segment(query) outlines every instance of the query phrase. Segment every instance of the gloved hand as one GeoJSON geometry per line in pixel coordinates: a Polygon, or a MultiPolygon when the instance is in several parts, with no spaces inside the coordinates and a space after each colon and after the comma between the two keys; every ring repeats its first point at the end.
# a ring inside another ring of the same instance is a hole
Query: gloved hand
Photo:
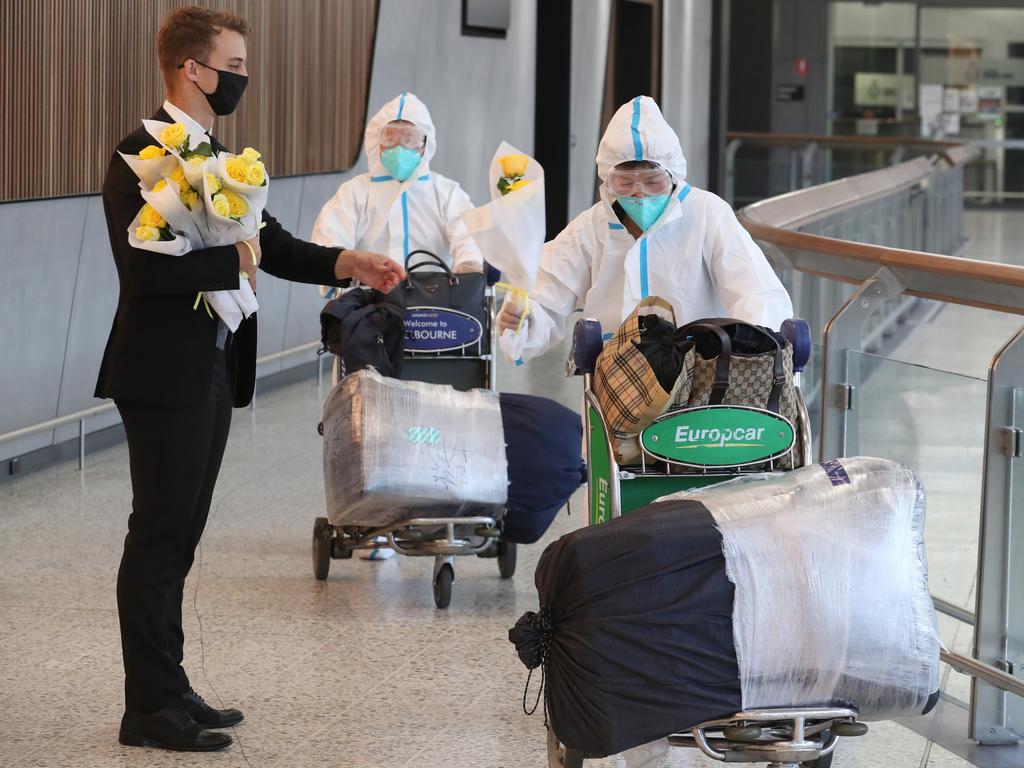
{"type": "Polygon", "coordinates": [[[509,296],[503,304],[497,319],[499,331],[502,332],[508,330],[515,332],[519,329],[521,320],[529,316],[529,307],[523,307],[514,297],[509,296]]]}

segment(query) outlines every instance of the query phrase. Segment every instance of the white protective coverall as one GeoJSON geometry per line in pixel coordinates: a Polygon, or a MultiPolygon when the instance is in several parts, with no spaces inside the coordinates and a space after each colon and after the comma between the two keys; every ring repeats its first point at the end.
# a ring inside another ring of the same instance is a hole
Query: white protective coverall
{"type": "Polygon", "coordinates": [[[314,225],[311,240],[317,244],[382,253],[403,264],[408,253],[421,249],[437,254],[452,268],[471,262],[482,270],[482,258],[479,250],[461,222],[462,215],[474,205],[457,182],[430,170],[429,164],[436,150],[436,131],[427,108],[419,98],[407,92],[387,103],[372,117],[365,130],[364,145],[369,171],[344,182],[322,209],[314,225]],[[420,165],[404,183],[394,179],[380,162],[379,132],[387,123],[399,119],[412,122],[426,135],[426,144],[420,165]]]}
{"type": "Polygon", "coordinates": [[[660,217],[638,240],[634,240],[612,209],[615,199],[603,184],[599,202],[572,220],[554,240],[546,243],[525,326],[528,335],[522,359],[538,356],[564,337],[566,320],[575,310],[599,320],[607,339],[642,299],[652,294],[672,302],[678,326],[700,318],[729,317],[776,329],[793,314],[791,299],[765,257],[723,199],[685,183],[686,163],[679,141],[652,98],[641,95],[620,107],[612,118],[599,145],[597,157],[598,173],[603,182],[618,163],[639,160],[653,161],[669,171],[676,182],[668,205],[660,217]]]}

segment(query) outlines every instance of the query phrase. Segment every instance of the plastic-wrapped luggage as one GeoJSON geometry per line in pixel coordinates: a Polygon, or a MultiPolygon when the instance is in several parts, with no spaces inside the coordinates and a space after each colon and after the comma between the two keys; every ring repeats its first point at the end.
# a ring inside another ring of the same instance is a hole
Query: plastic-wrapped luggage
{"type": "Polygon", "coordinates": [[[752,708],[829,705],[856,707],[865,721],[923,713],[934,703],[938,682],[939,639],[928,584],[923,539],[925,496],[913,471],[882,459],[851,458],[780,474],[755,475],[667,498],[605,524],[574,531],[546,548],[535,575],[542,610],[523,616],[509,634],[526,666],[545,665],[547,712],[559,740],[591,757],[613,754],[710,720],[752,708]]]}
{"type": "Polygon", "coordinates": [[[328,395],[323,416],[325,489],[328,515],[332,524],[340,526],[383,527],[410,517],[432,514],[448,516],[499,513],[506,503],[508,487],[507,465],[498,395],[487,390],[456,391],[453,387],[385,378],[369,368],[344,378],[328,395]]]}

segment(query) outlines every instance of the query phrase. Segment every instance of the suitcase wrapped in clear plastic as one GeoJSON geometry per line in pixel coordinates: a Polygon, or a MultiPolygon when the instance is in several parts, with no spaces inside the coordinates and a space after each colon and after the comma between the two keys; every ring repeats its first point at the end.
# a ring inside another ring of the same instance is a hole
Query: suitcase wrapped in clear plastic
{"type": "Polygon", "coordinates": [[[506,503],[508,486],[507,464],[498,394],[485,390],[458,391],[449,386],[384,378],[370,368],[345,377],[328,395],[323,416],[325,496],[329,521],[336,526],[385,527],[411,517],[499,514],[506,503]]]}

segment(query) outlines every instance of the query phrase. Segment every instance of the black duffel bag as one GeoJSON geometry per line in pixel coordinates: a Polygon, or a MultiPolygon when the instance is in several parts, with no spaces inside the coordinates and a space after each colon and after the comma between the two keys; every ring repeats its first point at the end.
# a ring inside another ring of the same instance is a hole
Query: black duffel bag
{"type": "Polygon", "coordinates": [[[320,312],[322,348],[339,358],[342,377],[371,366],[383,376],[400,378],[403,355],[404,327],[404,310],[392,304],[379,303],[379,293],[370,289],[358,288],[342,294],[339,298],[329,301],[320,312]]]}
{"type": "Polygon", "coordinates": [[[439,256],[424,250],[415,250],[406,255],[407,278],[382,299],[386,302],[399,306],[407,311],[419,308],[434,308],[454,311],[471,317],[481,325],[480,354],[489,354],[489,320],[487,306],[485,301],[486,279],[482,272],[454,273],[439,256]],[[414,256],[423,257],[418,262],[410,264],[414,256]]]}

